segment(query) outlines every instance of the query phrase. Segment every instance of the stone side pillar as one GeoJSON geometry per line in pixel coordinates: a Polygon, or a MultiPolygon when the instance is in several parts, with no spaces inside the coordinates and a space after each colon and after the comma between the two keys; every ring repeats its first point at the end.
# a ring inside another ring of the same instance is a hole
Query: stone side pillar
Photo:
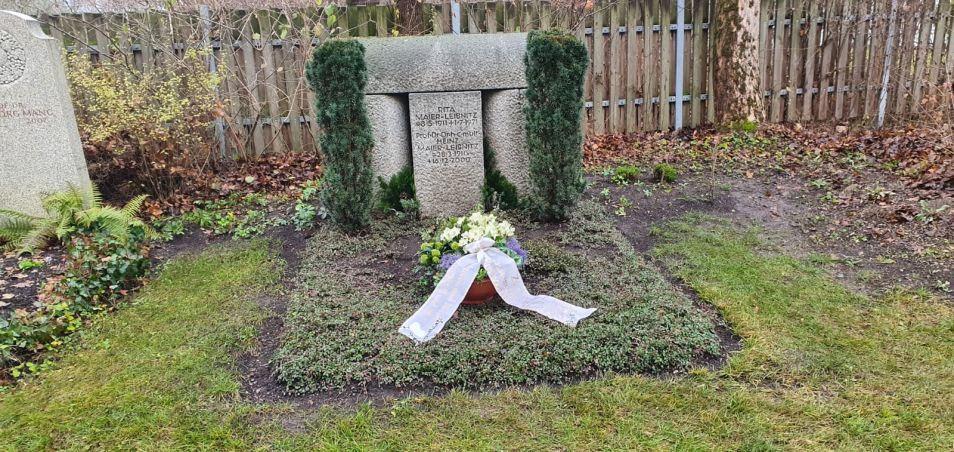
{"type": "Polygon", "coordinates": [[[374,177],[374,185],[375,190],[379,189],[378,176],[388,180],[402,169],[411,165],[411,149],[409,123],[407,106],[402,96],[386,95],[365,95],[365,101],[374,139],[374,145],[372,153],[372,162],[374,177]]]}
{"type": "Polygon", "coordinates": [[[526,142],[524,109],[525,101],[525,90],[521,89],[492,91],[485,94],[484,101],[483,117],[485,138],[489,147],[495,152],[497,166],[500,171],[517,189],[521,195],[526,195],[530,190],[529,171],[529,159],[526,142]]]}

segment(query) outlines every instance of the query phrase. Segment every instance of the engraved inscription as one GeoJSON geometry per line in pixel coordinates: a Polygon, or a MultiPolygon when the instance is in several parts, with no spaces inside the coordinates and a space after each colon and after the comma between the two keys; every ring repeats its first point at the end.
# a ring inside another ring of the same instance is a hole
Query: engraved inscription
{"type": "Polygon", "coordinates": [[[458,111],[463,109],[452,106],[437,106],[432,111],[413,112],[412,119],[414,127],[413,141],[418,155],[425,155],[428,165],[449,166],[458,166],[471,165],[481,152],[482,132],[479,127],[480,111],[458,111]]]}
{"type": "Polygon", "coordinates": [[[413,93],[409,94],[409,107],[414,174],[416,193],[423,216],[440,216],[465,213],[481,202],[481,188],[484,182],[483,165],[483,136],[481,102],[481,92],[413,93]]]}
{"type": "Polygon", "coordinates": [[[46,107],[29,106],[23,103],[16,102],[10,103],[0,103],[0,122],[12,122],[24,124],[43,124],[50,120],[54,115],[54,109],[46,107]]]}

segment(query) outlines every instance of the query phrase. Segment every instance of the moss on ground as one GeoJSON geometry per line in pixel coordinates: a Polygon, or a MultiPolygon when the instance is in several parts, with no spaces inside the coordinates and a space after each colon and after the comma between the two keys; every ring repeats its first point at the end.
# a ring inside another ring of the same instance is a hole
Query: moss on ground
{"type": "Polygon", "coordinates": [[[531,313],[498,302],[482,307],[462,307],[437,338],[422,346],[399,334],[397,328],[425,301],[427,293],[416,290],[416,282],[399,274],[392,278],[370,272],[393,245],[418,238],[421,224],[381,223],[367,236],[351,239],[330,228],[321,229],[312,239],[285,322],[286,335],[274,361],[278,376],[293,392],[309,392],[355,385],[442,385],[468,388],[565,381],[610,372],[653,372],[687,369],[694,358],[719,353],[713,319],[698,309],[653,268],[640,259],[597,204],[583,205],[565,227],[549,236],[523,242],[532,256],[525,272],[531,292],[548,294],[577,305],[599,309],[573,329],[531,313]]]}

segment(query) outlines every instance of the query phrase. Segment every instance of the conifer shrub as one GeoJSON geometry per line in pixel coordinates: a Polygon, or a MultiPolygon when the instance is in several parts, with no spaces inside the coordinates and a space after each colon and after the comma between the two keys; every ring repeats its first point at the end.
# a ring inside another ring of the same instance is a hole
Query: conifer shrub
{"type": "Polygon", "coordinates": [[[496,155],[492,148],[484,142],[484,168],[485,180],[482,192],[485,209],[492,210],[499,207],[500,209],[507,210],[518,208],[520,205],[520,200],[516,188],[500,171],[496,163],[496,155]]]}
{"type": "Polygon", "coordinates": [[[373,199],[373,177],[371,165],[373,140],[363,94],[367,79],[363,45],[353,40],[330,40],[317,48],[307,66],[306,75],[316,98],[316,117],[321,130],[319,145],[325,159],[325,170],[320,198],[332,222],[345,231],[352,232],[368,227],[373,199]]]}
{"type": "Polygon", "coordinates": [[[530,205],[536,216],[544,221],[561,221],[567,219],[585,187],[582,171],[582,141],[581,112],[583,105],[583,81],[589,58],[584,45],[575,36],[559,30],[529,32],[525,62],[527,84],[525,113],[527,142],[529,154],[531,189],[530,205]]]}
{"type": "Polygon", "coordinates": [[[409,205],[408,201],[412,201],[416,199],[413,170],[411,166],[407,166],[387,180],[382,177],[378,177],[379,186],[377,208],[382,211],[405,212],[409,205]]]}

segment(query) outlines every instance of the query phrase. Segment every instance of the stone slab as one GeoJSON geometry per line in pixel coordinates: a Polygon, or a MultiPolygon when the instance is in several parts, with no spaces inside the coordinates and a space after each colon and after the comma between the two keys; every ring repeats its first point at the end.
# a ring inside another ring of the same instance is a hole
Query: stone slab
{"type": "Polygon", "coordinates": [[[44,34],[38,21],[16,12],[0,11],[0,208],[42,216],[41,199],[43,194],[61,190],[72,184],[85,190],[90,183],[70,96],[62,58],[62,48],[59,42],[44,34]]]}
{"type": "Polygon", "coordinates": [[[438,35],[391,38],[363,38],[358,40],[365,46],[365,60],[367,65],[368,81],[365,92],[369,94],[506,89],[526,88],[524,61],[527,33],[494,33],[489,34],[438,35]]]}
{"type": "Polygon", "coordinates": [[[484,181],[483,160],[483,136],[481,106],[481,94],[478,90],[469,92],[409,93],[409,102],[413,163],[416,193],[423,217],[437,217],[467,214],[482,202],[481,193],[484,181]]]}
{"type": "Polygon", "coordinates": [[[365,101],[374,139],[374,145],[372,159],[375,189],[379,189],[378,176],[388,180],[394,175],[411,164],[410,126],[406,101],[402,96],[384,95],[365,95],[365,101]]]}
{"type": "Polygon", "coordinates": [[[483,116],[485,136],[488,146],[495,152],[497,169],[517,188],[519,194],[524,195],[528,194],[530,189],[529,168],[529,159],[525,131],[525,117],[524,113],[525,97],[525,90],[499,90],[485,93],[484,98],[483,116]]]}

